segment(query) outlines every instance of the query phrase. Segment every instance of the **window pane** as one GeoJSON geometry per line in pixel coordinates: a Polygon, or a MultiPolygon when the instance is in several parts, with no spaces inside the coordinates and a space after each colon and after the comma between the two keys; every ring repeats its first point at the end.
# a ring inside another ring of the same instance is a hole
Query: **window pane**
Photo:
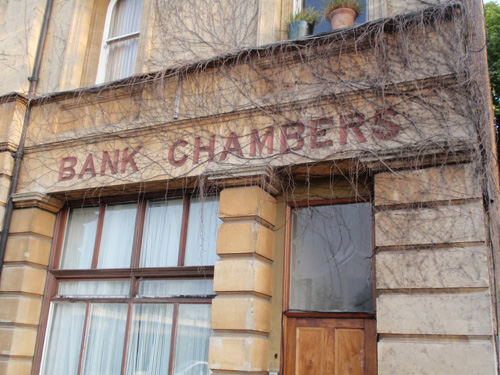
{"type": "Polygon", "coordinates": [[[135,65],[137,57],[137,50],[139,37],[137,36],[126,40],[115,41],[109,44],[107,48],[109,49],[106,71],[105,81],[111,81],[127,77],[134,74],[135,70],[135,65]]]}
{"type": "Polygon", "coordinates": [[[177,326],[174,368],[174,373],[192,373],[198,375],[208,375],[208,351],[209,341],[212,331],[210,327],[211,306],[206,304],[181,304],[179,307],[179,314],[177,326]]]}
{"type": "Polygon", "coordinates": [[[90,314],[86,336],[84,359],[82,375],[113,374],[120,374],[122,361],[124,340],[126,328],[127,310],[128,304],[91,304],[90,314]]]}
{"type": "Polygon", "coordinates": [[[143,6],[143,0],[118,0],[114,8],[108,37],[111,38],[131,33],[140,31],[141,22],[143,6]]]}
{"type": "MultiPolygon", "coordinates": [[[[333,31],[331,29],[330,21],[321,17],[318,23],[314,29],[313,34],[316,34],[333,31]]],[[[362,13],[357,17],[355,21],[355,25],[363,23],[367,21],[367,11],[366,0],[357,0],[360,4],[362,9],[362,13]]],[[[323,11],[324,5],[324,0],[304,0],[304,7],[312,7],[316,10],[320,10],[323,11]]]]}
{"type": "Polygon", "coordinates": [[[60,269],[80,269],[91,268],[94,247],[99,213],[99,207],[88,207],[86,208],[79,208],[71,209],[68,216],[67,225],[60,265],[60,269]]]}
{"type": "Polygon", "coordinates": [[[41,375],[61,375],[76,374],[78,369],[80,353],[86,308],[86,303],[51,303],[49,319],[49,324],[47,330],[47,335],[44,347],[45,348],[41,366],[41,375]]]}
{"type": "Polygon", "coordinates": [[[368,312],[373,310],[372,285],[372,232],[371,207],[369,203],[310,207],[293,210],[292,218],[292,236],[290,282],[290,309],[320,311],[343,311],[368,312]]]}
{"type": "Polygon", "coordinates": [[[187,280],[181,279],[183,280],[149,280],[140,282],[139,295],[142,297],[162,297],[183,296],[187,296],[191,295],[196,296],[213,295],[213,279],[195,279],[187,280]]]}
{"type": "Polygon", "coordinates": [[[147,374],[150,375],[162,375],[168,373],[170,350],[171,334],[173,310],[173,305],[161,304],[135,304],[133,308],[132,324],[130,332],[127,359],[127,375],[147,374]]]}
{"type": "Polygon", "coordinates": [[[105,211],[101,242],[99,252],[99,256],[97,268],[126,268],[130,267],[132,249],[137,211],[137,203],[132,204],[114,205],[107,205],[105,211]]]}
{"type": "Polygon", "coordinates": [[[69,297],[74,296],[97,297],[126,297],[129,295],[130,281],[70,281],[66,282],[60,282],[59,287],[58,296],[69,297]]]}
{"type": "Polygon", "coordinates": [[[188,266],[193,265],[213,265],[218,257],[216,253],[216,247],[217,229],[221,222],[218,216],[219,201],[217,197],[207,197],[203,199],[192,199],[190,205],[186,246],[186,251],[184,265],[188,266]]]}
{"type": "Polygon", "coordinates": [[[158,267],[177,266],[183,209],[183,199],[176,199],[168,201],[149,201],[147,207],[142,243],[140,267],[158,267]]]}

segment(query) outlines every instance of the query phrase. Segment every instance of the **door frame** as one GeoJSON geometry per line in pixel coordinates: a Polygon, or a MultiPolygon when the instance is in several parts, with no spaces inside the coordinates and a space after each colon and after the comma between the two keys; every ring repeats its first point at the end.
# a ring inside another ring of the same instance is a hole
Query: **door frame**
{"type": "Polygon", "coordinates": [[[370,196],[366,196],[295,202],[286,202],[285,221],[284,261],[282,307],[282,341],[280,353],[280,372],[284,375],[294,375],[287,372],[295,368],[292,354],[287,357],[287,352],[290,348],[290,341],[295,339],[295,332],[292,332],[297,325],[297,321],[301,319],[314,319],[323,320],[328,319],[339,323],[339,328],[343,327],[354,326],[361,324],[364,326],[365,338],[365,375],[375,375],[377,372],[377,344],[376,321],[376,297],[375,274],[375,240],[374,213],[372,208],[372,282],[373,308],[374,312],[368,313],[342,312],[308,312],[289,310],[290,286],[290,277],[292,214],[293,209],[302,207],[326,205],[334,205],[365,202],[371,202],[370,196]]]}

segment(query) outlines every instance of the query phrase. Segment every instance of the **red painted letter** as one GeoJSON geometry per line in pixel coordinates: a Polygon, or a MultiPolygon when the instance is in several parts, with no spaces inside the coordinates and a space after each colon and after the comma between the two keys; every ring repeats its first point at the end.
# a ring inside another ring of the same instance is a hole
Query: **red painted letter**
{"type": "Polygon", "coordinates": [[[341,115],[340,118],[340,145],[347,145],[347,129],[349,129],[355,134],[357,138],[360,143],[364,143],[367,141],[359,128],[365,123],[365,119],[364,115],[357,113],[353,113],[345,116],[341,115]]]}
{"type": "Polygon", "coordinates": [[[101,166],[100,175],[102,176],[104,175],[106,170],[106,166],[109,165],[112,174],[116,174],[118,171],[119,156],[120,152],[119,150],[115,150],[114,153],[114,161],[112,162],[108,152],[106,151],[103,152],[102,162],[101,166]]]}
{"type": "Polygon", "coordinates": [[[213,136],[210,136],[210,141],[209,146],[201,146],[201,138],[199,137],[195,138],[194,150],[193,159],[193,164],[198,164],[199,162],[199,156],[200,152],[208,152],[209,156],[208,161],[213,161],[215,152],[215,135],[211,135],[213,136]]]}
{"type": "Polygon", "coordinates": [[[281,153],[292,151],[298,151],[302,148],[304,144],[304,140],[302,136],[305,130],[304,124],[300,123],[295,123],[286,125],[280,127],[281,131],[281,153]],[[297,126],[297,131],[288,135],[288,128],[293,126],[297,126]],[[288,145],[288,140],[292,140],[297,139],[297,144],[291,148],[288,145]]]}
{"type": "Polygon", "coordinates": [[[259,136],[258,129],[252,129],[251,136],[250,152],[250,156],[256,156],[257,148],[259,152],[259,156],[262,156],[263,149],[267,142],[267,155],[271,155],[273,153],[274,135],[274,127],[271,126],[267,128],[262,140],[259,136]]]}
{"type": "Polygon", "coordinates": [[[333,122],[333,118],[324,118],[320,119],[311,121],[311,147],[312,149],[316,148],[329,147],[333,146],[333,140],[319,141],[317,140],[318,138],[326,135],[326,128],[318,129],[318,125],[328,125],[332,126],[333,122]]]}
{"type": "Polygon", "coordinates": [[[89,154],[84,164],[78,177],[80,179],[82,179],[84,174],[89,171],[94,178],[96,175],[93,158],[92,154],[89,154]]]}
{"type": "Polygon", "coordinates": [[[182,166],[186,161],[188,157],[185,153],[182,158],[178,160],[175,159],[175,152],[176,148],[180,146],[183,147],[187,146],[188,144],[189,143],[182,139],[177,141],[173,144],[169,150],[168,159],[170,164],[176,167],[182,166]]]}
{"type": "Polygon", "coordinates": [[[243,154],[238,137],[235,132],[231,132],[225,146],[225,148],[221,155],[220,160],[221,161],[225,160],[227,156],[228,152],[230,152],[237,155],[243,158],[243,154]]]}
{"type": "Polygon", "coordinates": [[[67,157],[62,159],[61,160],[59,174],[58,181],[60,181],[71,180],[75,175],[75,171],[74,167],[76,166],[77,162],[77,158],[75,157],[67,157]],[[64,165],[68,162],[71,164],[68,166],[64,165]],[[70,173],[67,175],[63,175],[67,172],[70,173]]]}
{"type": "Polygon", "coordinates": [[[397,115],[397,112],[390,108],[390,109],[377,111],[375,118],[375,125],[382,125],[378,129],[372,130],[375,137],[381,140],[388,140],[394,138],[399,132],[400,126],[388,120],[384,119],[384,116],[391,116],[393,117],[397,115]],[[386,132],[380,128],[385,127],[386,132]]]}
{"type": "Polygon", "coordinates": [[[134,159],[133,159],[137,153],[141,150],[142,146],[140,146],[133,150],[133,151],[129,156],[128,153],[128,148],[124,149],[123,152],[121,163],[121,173],[124,173],[126,169],[127,164],[130,164],[134,172],[138,172],[138,168],[136,164],[134,159]]]}

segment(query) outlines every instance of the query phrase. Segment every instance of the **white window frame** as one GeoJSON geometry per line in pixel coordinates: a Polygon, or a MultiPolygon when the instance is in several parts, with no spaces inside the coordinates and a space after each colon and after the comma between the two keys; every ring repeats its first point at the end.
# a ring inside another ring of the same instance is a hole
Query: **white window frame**
{"type": "Polygon", "coordinates": [[[104,83],[108,64],[109,51],[108,47],[111,43],[128,39],[139,37],[140,31],[118,36],[119,37],[109,38],[112,17],[116,6],[119,0],[111,0],[108,6],[106,15],[103,35],[100,55],[97,73],[96,78],[96,84],[104,83]]]}

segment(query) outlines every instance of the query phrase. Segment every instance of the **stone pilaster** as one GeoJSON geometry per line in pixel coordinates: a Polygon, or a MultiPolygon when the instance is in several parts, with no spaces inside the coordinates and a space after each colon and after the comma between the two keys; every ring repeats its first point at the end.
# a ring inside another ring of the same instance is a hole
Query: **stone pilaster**
{"type": "Polygon", "coordinates": [[[224,222],[219,228],[217,242],[217,252],[221,259],[215,264],[214,289],[217,295],[212,304],[212,326],[214,333],[210,341],[209,364],[214,374],[234,374],[265,373],[269,368],[270,345],[268,336],[270,332],[271,316],[273,241],[274,237],[272,230],[275,223],[276,200],[259,187],[228,188],[221,192],[219,215],[224,222]]]}
{"type": "Polygon", "coordinates": [[[493,320],[488,265],[488,250],[485,243],[486,237],[480,184],[471,165],[464,164],[451,166],[379,174],[375,176],[376,277],[377,299],[378,375],[420,373],[467,375],[465,374],[496,374],[493,338],[493,320]]]}
{"type": "Polygon", "coordinates": [[[13,213],[0,284],[0,375],[29,375],[31,371],[43,294],[55,221],[55,213],[62,206],[59,201],[49,199],[45,196],[29,195],[29,208],[17,208],[28,203],[24,196],[15,197],[16,207],[13,213]]]}

